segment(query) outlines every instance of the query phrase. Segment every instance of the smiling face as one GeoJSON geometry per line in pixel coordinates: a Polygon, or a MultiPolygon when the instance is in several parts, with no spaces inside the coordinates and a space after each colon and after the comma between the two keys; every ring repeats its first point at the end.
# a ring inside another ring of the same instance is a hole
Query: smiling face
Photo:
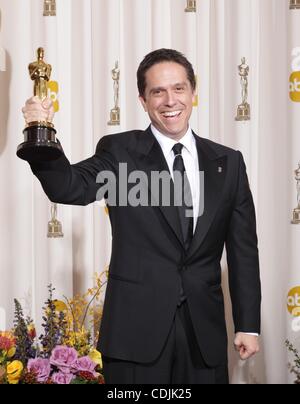
{"type": "Polygon", "coordinates": [[[173,62],[163,62],[153,65],[146,73],[146,87],[144,97],[139,97],[144,109],[148,114],[152,123],[159,132],[177,141],[179,141],[187,132],[190,117],[192,112],[195,95],[187,75],[186,69],[180,64],[173,62]]]}

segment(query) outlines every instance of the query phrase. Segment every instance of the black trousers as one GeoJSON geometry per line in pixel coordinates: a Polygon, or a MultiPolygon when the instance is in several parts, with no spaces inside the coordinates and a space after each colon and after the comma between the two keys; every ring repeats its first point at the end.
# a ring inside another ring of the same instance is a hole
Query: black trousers
{"type": "Polygon", "coordinates": [[[229,384],[227,363],[217,368],[208,368],[205,364],[198,345],[190,316],[187,302],[184,302],[177,310],[170,332],[165,345],[158,359],[152,363],[145,364],[123,361],[111,358],[103,357],[103,368],[105,380],[107,384],[229,384]]]}

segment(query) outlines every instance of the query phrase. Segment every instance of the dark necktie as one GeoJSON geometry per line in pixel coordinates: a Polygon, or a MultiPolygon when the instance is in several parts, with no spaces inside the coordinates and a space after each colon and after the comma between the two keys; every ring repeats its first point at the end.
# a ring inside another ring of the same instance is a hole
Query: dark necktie
{"type": "Polygon", "coordinates": [[[192,194],[190,184],[187,177],[183,159],[182,154],[183,145],[179,143],[172,148],[175,155],[175,158],[173,166],[175,194],[179,201],[183,202],[178,206],[180,222],[185,246],[186,250],[189,248],[193,237],[193,213],[192,194]],[[180,173],[180,175],[177,173],[176,175],[176,171],[180,173]],[[188,211],[190,213],[187,215],[188,211]]]}
{"type": "MultiPolygon", "coordinates": [[[[182,204],[178,208],[181,227],[186,251],[187,251],[191,243],[193,236],[193,214],[187,215],[187,209],[189,212],[193,212],[192,196],[191,189],[186,173],[186,172],[182,155],[183,144],[178,143],[172,149],[175,155],[175,158],[173,166],[174,178],[175,198],[181,198],[178,200],[182,200],[182,204]],[[180,172],[179,176],[176,172],[180,172]],[[179,185],[177,181],[181,182],[179,185]]],[[[178,306],[179,308],[186,299],[186,296],[184,292],[182,281],[181,280],[180,296],[179,297],[178,306]]]]}

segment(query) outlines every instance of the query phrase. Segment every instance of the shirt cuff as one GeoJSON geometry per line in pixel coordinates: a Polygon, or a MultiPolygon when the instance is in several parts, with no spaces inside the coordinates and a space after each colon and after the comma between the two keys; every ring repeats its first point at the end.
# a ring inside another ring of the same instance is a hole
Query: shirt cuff
{"type": "Polygon", "coordinates": [[[259,337],[259,334],[257,333],[252,333],[244,332],[240,332],[247,335],[259,337]]]}

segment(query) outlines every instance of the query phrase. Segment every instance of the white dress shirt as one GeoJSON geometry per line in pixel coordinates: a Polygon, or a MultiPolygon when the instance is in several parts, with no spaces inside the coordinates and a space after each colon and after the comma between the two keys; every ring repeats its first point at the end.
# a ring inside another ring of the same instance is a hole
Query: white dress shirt
{"type": "MultiPolygon", "coordinates": [[[[193,204],[194,226],[194,234],[196,228],[198,217],[200,198],[200,188],[199,165],[198,155],[195,138],[190,127],[189,127],[187,132],[184,136],[179,143],[184,146],[182,150],[182,156],[184,163],[188,180],[190,184],[192,194],[193,204]]],[[[175,155],[172,149],[178,142],[162,134],[152,125],[151,128],[152,132],[160,145],[167,163],[173,180],[174,180],[173,166],[175,158],[175,155]]]]}
{"type": "MultiPolygon", "coordinates": [[[[194,136],[190,127],[188,129],[183,138],[178,142],[162,134],[151,124],[151,129],[161,148],[168,165],[172,177],[174,180],[173,170],[173,166],[175,158],[175,154],[172,150],[175,144],[179,143],[183,145],[182,155],[187,175],[191,188],[193,202],[194,224],[194,234],[196,228],[198,217],[200,198],[200,185],[199,164],[198,153],[194,136]]],[[[259,334],[243,332],[248,335],[258,336],[259,334]]]]}

